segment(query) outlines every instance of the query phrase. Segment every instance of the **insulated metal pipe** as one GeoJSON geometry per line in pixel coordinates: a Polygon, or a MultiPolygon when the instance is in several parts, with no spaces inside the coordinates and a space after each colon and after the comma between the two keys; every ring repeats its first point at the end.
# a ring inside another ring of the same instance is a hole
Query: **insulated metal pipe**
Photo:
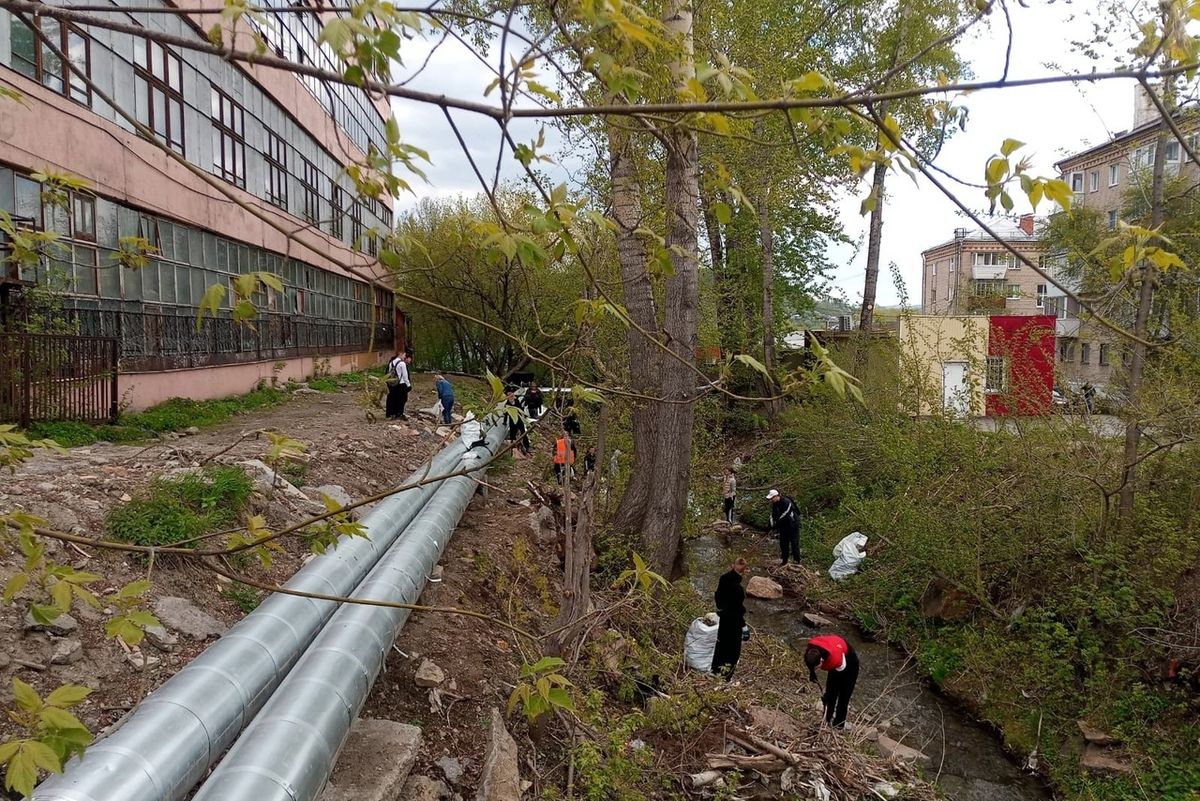
{"type": "MultiPolygon", "coordinates": [[[[333,617],[194,797],[192,801],[314,801],[329,779],[338,754],[410,610],[391,607],[345,604],[333,617]]],[[[448,479],[392,548],[353,593],[355,597],[415,604],[473,494],[482,469],[472,475],[448,479]]],[[[493,425],[483,444],[470,455],[486,459],[483,448],[495,454],[504,438],[506,425],[493,425]]]]}
{"type": "MultiPolygon", "coordinates": [[[[64,774],[50,778],[33,791],[32,801],[177,801],[195,785],[255,715],[337,609],[338,603],[275,593],[137,706],[133,714],[119,729],[67,765],[64,774]]],[[[440,480],[386,498],[362,519],[368,536],[343,539],[336,548],[311,560],[284,586],[289,589],[344,597],[351,593],[445,482],[440,480]]],[[[458,438],[410,476],[406,484],[458,470],[466,449],[458,438]]]]}

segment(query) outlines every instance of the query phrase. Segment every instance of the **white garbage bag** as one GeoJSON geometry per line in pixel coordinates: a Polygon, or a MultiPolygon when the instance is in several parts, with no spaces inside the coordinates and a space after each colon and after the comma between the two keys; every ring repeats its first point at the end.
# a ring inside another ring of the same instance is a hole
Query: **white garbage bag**
{"type": "Polygon", "coordinates": [[[710,673],[716,644],[719,624],[719,619],[715,613],[710,613],[704,617],[695,619],[690,626],[685,639],[685,657],[688,665],[693,669],[706,673],[710,673]]]}
{"type": "Polygon", "coordinates": [[[469,450],[473,445],[483,438],[481,425],[472,412],[468,412],[461,424],[460,429],[461,440],[468,451],[464,456],[464,464],[468,461],[475,462],[479,461],[479,456],[469,450]]]}
{"type": "Polygon", "coordinates": [[[835,559],[828,572],[831,578],[835,580],[841,580],[857,572],[859,565],[866,556],[865,550],[868,538],[860,532],[855,531],[841,540],[832,551],[835,559]]]}

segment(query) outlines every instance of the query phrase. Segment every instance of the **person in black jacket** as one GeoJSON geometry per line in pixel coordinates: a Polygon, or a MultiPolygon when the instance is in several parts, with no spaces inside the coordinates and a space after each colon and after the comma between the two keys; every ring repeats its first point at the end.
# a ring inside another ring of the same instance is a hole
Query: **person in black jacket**
{"type": "Polygon", "coordinates": [[[747,563],[744,558],[738,558],[733,564],[731,570],[721,576],[714,594],[714,601],[719,617],[718,634],[711,668],[713,673],[723,676],[727,682],[731,680],[741,654],[743,629],[745,625],[745,592],[742,586],[742,576],[748,568],[747,563]]]}
{"type": "Polygon", "coordinates": [[[777,533],[779,539],[781,559],[781,565],[787,565],[790,553],[796,564],[800,564],[801,560],[799,545],[799,532],[800,514],[794,501],[790,498],[782,495],[775,489],[771,489],[766,498],[771,501],[772,507],[769,528],[777,533]]]}

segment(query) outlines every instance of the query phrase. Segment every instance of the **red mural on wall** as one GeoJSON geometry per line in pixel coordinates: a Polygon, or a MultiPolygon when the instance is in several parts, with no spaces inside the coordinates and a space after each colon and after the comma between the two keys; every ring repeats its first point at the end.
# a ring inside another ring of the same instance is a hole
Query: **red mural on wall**
{"type": "Polygon", "coordinates": [[[1020,316],[1012,315],[997,315],[989,317],[988,356],[986,392],[986,415],[993,416],[1020,415],[1026,416],[1045,415],[1051,411],[1054,378],[1056,322],[1053,315],[1020,316]]]}

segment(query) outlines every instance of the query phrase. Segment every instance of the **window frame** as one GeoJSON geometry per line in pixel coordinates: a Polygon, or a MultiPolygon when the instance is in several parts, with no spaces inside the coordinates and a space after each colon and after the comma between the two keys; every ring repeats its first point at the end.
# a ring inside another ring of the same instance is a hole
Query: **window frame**
{"type": "Polygon", "coordinates": [[[1091,364],[1091,342],[1080,342],[1080,364],[1086,366],[1091,364]]]}
{"type": "Polygon", "coordinates": [[[344,219],[345,215],[345,191],[333,180],[331,192],[331,204],[330,235],[342,242],[345,231],[344,219]]]}
{"type": "Polygon", "coordinates": [[[1093,170],[1089,172],[1088,181],[1089,192],[1097,192],[1100,187],[1100,174],[1099,170],[1093,170]]]}
{"type": "Polygon", "coordinates": [[[1084,173],[1081,171],[1075,171],[1070,173],[1069,174],[1069,181],[1072,193],[1080,193],[1084,191],[1084,173]]]}
{"type": "Polygon", "coordinates": [[[1041,309],[1045,307],[1045,302],[1048,291],[1048,284],[1041,283],[1036,285],[1036,308],[1041,309]]]}
{"type": "Polygon", "coordinates": [[[1119,164],[1114,163],[1109,165],[1109,188],[1114,187],[1119,185],[1119,164]]]}
{"type": "Polygon", "coordinates": [[[1111,360],[1111,345],[1108,343],[1099,343],[1098,362],[1098,366],[1110,366],[1111,360]]]}
{"type": "Polygon", "coordinates": [[[1019,284],[1015,283],[1009,283],[1007,286],[1007,290],[1006,299],[1015,300],[1021,299],[1023,296],[1022,290],[1019,284]]]}
{"type": "Polygon", "coordinates": [[[310,223],[318,224],[320,217],[320,199],[318,183],[320,176],[315,164],[304,156],[300,156],[301,166],[301,175],[300,180],[302,191],[302,217],[310,223]]]}
{"type": "Polygon", "coordinates": [[[146,37],[134,37],[134,87],[135,95],[143,89],[146,93],[146,120],[138,120],[156,136],[161,137],[171,149],[186,157],[186,126],[184,122],[185,99],[183,93],[183,76],[182,58],[169,47],[158,43],[146,37]],[[161,132],[157,126],[154,100],[156,91],[163,95],[162,112],[165,118],[161,132]],[[155,71],[155,47],[161,52],[161,74],[155,71]],[[178,110],[179,131],[174,130],[172,107],[178,110]],[[178,86],[172,84],[172,65],[175,69],[174,77],[178,79],[178,86]]]}
{"type": "Polygon", "coordinates": [[[1108,210],[1108,222],[1107,220],[1108,230],[1117,230],[1119,218],[1118,215],[1118,210],[1114,209],[1108,210]]]}
{"type": "Polygon", "coordinates": [[[76,84],[77,77],[71,65],[79,66],[71,56],[71,37],[78,37],[83,45],[82,71],[89,81],[92,76],[91,49],[91,38],[81,27],[71,23],[44,17],[38,18],[42,26],[40,33],[14,17],[10,29],[19,25],[30,31],[34,47],[33,60],[29,60],[14,47],[10,47],[10,67],[15,71],[51,91],[88,108],[92,107],[92,92],[86,80],[76,84]],[[54,43],[62,57],[53,54],[42,37],[53,35],[55,25],[57,29],[54,43]],[[57,72],[47,70],[46,61],[48,55],[53,55],[59,62],[57,72]],[[51,77],[57,81],[57,87],[46,81],[51,77]]]}
{"type": "Polygon", "coordinates": [[[1002,355],[989,355],[985,357],[984,374],[984,390],[989,394],[1002,394],[1008,391],[1009,381],[1009,357],[1002,355]]]}
{"type": "Polygon", "coordinates": [[[285,211],[288,209],[288,146],[283,137],[273,131],[267,130],[267,146],[264,153],[267,168],[266,183],[266,195],[269,202],[285,211]]]}
{"type": "Polygon", "coordinates": [[[244,189],[246,185],[246,173],[245,108],[227,93],[211,83],[210,119],[213,132],[213,171],[222,179],[244,189]],[[232,164],[228,164],[224,161],[227,155],[232,159],[232,164]]]}

